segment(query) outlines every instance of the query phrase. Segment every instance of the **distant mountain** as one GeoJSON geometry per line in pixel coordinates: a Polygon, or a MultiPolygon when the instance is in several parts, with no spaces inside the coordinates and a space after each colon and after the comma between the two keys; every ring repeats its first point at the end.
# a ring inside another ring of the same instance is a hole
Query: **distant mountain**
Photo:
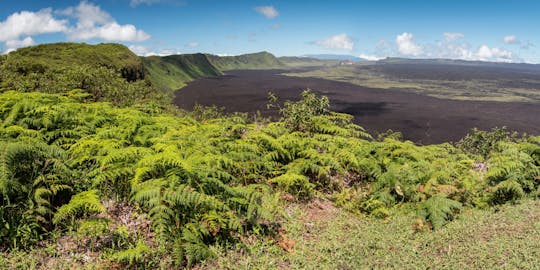
{"type": "Polygon", "coordinates": [[[362,58],[351,55],[346,55],[326,54],[311,54],[309,55],[304,55],[301,57],[316,58],[314,59],[327,60],[339,60],[343,61],[348,60],[355,62],[360,62],[367,61],[367,60],[362,58]]]}
{"type": "Polygon", "coordinates": [[[432,65],[437,65],[472,66],[502,68],[517,69],[536,70],[540,71],[540,64],[515,63],[499,62],[476,61],[455,59],[446,59],[442,58],[436,59],[415,59],[405,58],[387,57],[376,62],[379,64],[399,64],[432,65]]]}
{"type": "Polygon", "coordinates": [[[317,67],[334,66],[339,64],[341,60],[336,60],[334,59],[330,60],[326,60],[314,58],[307,57],[283,56],[285,57],[281,57],[277,58],[283,63],[292,68],[311,67],[317,67]]]}
{"type": "Polygon", "coordinates": [[[235,56],[219,56],[210,54],[206,54],[206,56],[211,63],[217,68],[222,71],[240,69],[278,69],[287,67],[272,54],[267,52],[259,52],[257,53],[247,54],[235,56]]]}

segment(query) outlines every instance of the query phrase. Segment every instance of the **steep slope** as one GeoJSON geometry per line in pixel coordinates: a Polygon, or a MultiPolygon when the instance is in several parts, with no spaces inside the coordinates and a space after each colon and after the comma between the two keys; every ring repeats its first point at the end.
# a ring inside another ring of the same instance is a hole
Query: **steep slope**
{"type": "Polygon", "coordinates": [[[206,55],[208,59],[214,66],[223,71],[229,70],[242,69],[275,69],[286,68],[287,66],[280,61],[273,55],[267,52],[258,52],[260,53],[247,54],[235,56],[220,56],[208,54],[206,55]]]}
{"type": "Polygon", "coordinates": [[[153,85],[161,89],[166,89],[175,90],[183,87],[185,83],[197,78],[208,76],[214,76],[222,74],[214,65],[212,65],[204,54],[185,54],[181,55],[174,55],[161,57],[157,56],[143,57],[142,60],[149,79],[153,85]]]}

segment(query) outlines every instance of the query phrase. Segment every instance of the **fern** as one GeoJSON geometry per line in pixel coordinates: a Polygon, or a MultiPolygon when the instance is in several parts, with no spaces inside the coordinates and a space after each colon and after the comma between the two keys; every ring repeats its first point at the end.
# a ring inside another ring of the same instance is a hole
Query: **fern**
{"type": "Polygon", "coordinates": [[[525,194],[520,184],[513,180],[506,180],[499,183],[495,186],[493,191],[491,191],[489,195],[489,199],[490,203],[494,205],[507,203],[508,202],[514,202],[524,196],[525,194]]]}
{"type": "Polygon", "coordinates": [[[442,227],[451,220],[455,218],[456,211],[457,211],[461,208],[462,204],[456,201],[438,195],[430,198],[424,202],[420,206],[420,215],[426,220],[430,222],[434,230],[436,230],[442,227]]]}
{"type": "Polygon", "coordinates": [[[138,241],[135,247],[113,253],[109,257],[114,260],[122,263],[129,266],[138,265],[142,264],[151,252],[151,248],[142,241],[138,241]]]}
{"type": "Polygon", "coordinates": [[[69,218],[73,219],[78,216],[85,215],[101,213],[105,212],[105,208],[101,203],[99,199],[98,190],[90,190],[88,191],[84,191],[77,194],[72,197],[68,204],[62,205],[56,212],[52,220],[55,225],[69,218]]]}

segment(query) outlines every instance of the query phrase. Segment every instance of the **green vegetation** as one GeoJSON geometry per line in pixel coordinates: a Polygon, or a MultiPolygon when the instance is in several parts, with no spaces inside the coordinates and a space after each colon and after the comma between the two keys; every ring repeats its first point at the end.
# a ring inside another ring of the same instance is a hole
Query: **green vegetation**
{"type": "Polygon", "coordinates": [[[278,60],[283,63],[289,67],[295,68],[308,67],[316,67],[335,66],[339,65],[340,61],[338,60],[324,60],[306,57],[279,57],[278,60]]]}
{"type": "Polygon", "coordinates": [[[22,92],[68,93],[79,94],[85,93],[90,100],[97,101],[108,101],[118,105],[130,105],[136,103],[154,101],[162,102],[168,99],[169,93],[156,91],[149,81],[145,80],[144,68],[141,59],[132,53],[127,47],[117,44],[103,44],[93,45],[70,43],[59,43],[55,44],[47,44],[20,49],[7,55],[0,65],[0,91],[16,90],[22,92]]]}
{"type": "MultiPolygon", "coordinates": [[[[279,104],[276,96],[270,95],[270,106],[278,106],[282,118],[275,122],[259,118],[252,121],[244,114],[224,115],[214,108],[198,108],[191,113],[162,106],[168,92],[152,90],[162,77],[164,86],[175,83],[164,78],[184,74],[186,79],[217,71],[205,55],[177,56],[143,59],[155,73],[132,80],[135,73],[121,71],[128,61],[115,66],[96,62],[73,61],[73,65],[46,64],[47,54],[56,47],[65,61],[77,56],[59,49],[65,46],[57,44],[31,49],[36,64],[19,51],[0,58],[2,66],[0,104],[0,251],[0,268],[23,269],[46,268],[165,269],[187,267],[232,268],[318,268],[399,267],[402,259],[412,268],[447,267],[501,267],[528,268],[538,265],[540,174],[540,137],[510,134],[504,128],[487,131],[474,130],[459,143],[421,146],[399,139],[399,134],[392,133],[373,138],[361,127],[352,123],[352,116],[329,111],[329,100],[306,90],[299,101],[279,104]],[[172,73],[159,73],[166,68],[172,73]],[[173,67],[187,65],[181,70],[173,67]]],[[[113,52],[102,53],[116,59],[126,47],[114,46],[113,52]]],[[[73,50],[95,50],[94,46],[74,45],[73,50]]]]}
{"type": "Polygon", "coordinates": [[[152,84],[161,89],[167,89],[176,90],[186,85],[185,83],[201,77],[222,75],[221,71],[216,68],[212,63],[210,63],[206,55],[202,54],[193,54],[189,55],[174,55],[161,57],[157,56],[144,57],[143,62],[147,73],[152,84]]]}
{"type": "Polygon", "coordinates": [[[392,219],[374,220],[335,208],[331,203],[324,201],[317,201],[307,204],[290,204],[285,205],[287,238],[276,245],[274,241],[260,240],[248,242],[246,246],[238,246],[230,250],[219,249],[219,256],[202,264],[198,269],[438,269],[537,269],[540,261],[540,201],[527,200],[517,205],[505,205],[493,211],[474,209],[465,209],[457,220],[436,231],[422,232],[412,228],[411,224],[417,224],[415,212],[405,208],[398,209],[392,219]],[[295,246],[289,251],[282,249],[286,242],[295,246]]]}
{"type": "Polygon", "coordinates": [[[273,55],[267,52],[258,52],[260,53],[247,54],[235,56],[225,56],[207,55],[209,61],[216,67],[220,70],[224,71],[228,70],[243,69],[280,69],[288,67],[273,55]]]}
{"type": "MultiPolygon", "coordinates": [[[[271,239],[287,250],[287,226],[294,225],[284,219],[279,198],[300,202],[326,197],[337,206],[363,219],[401,217],[396,211],[404,207],[415,213],[418,230],[429,236],[431,229],[444,229],[446,224],[461,217],[460,211],[474,208],[487,208],[540,195],[540,137],[490,136],[499,138],[489,148],[487,156],[476,154],[476,148],[465,142],[458,148],[449,144],[422,146],[400,141],[392,135],[375,141],[358,126],[352,124],[350,116],[328,111],[328,100],[306,91],[299,102],[286,102],[282,109],[282,121],[249,123],[243,115],[204,117],[200,114],[172,114],[133,108],[116,108],[104,103],[81,103],[79,98],[51,94],[6,92],[0,96],[2,157],[0,185],[2,203],[0,210],[2,248],[10,250],[32,250],[36,245],[49,247],[57,256],[66,259],[71,258],[57,242],[68,243],[81,254],[91,251],[93,255],[87,263],[148,267],[191,266],[200,261],[218,256],[221,249],[248,243],[246,239],[271,239]],[[487,163],[486,170],[478,169],[477,163],[487,163]],[[122,207],[129,210],[126,217],[118,210],[122,207]]],[[[484,136],[477,132],[470,136],[484,136]]]]}

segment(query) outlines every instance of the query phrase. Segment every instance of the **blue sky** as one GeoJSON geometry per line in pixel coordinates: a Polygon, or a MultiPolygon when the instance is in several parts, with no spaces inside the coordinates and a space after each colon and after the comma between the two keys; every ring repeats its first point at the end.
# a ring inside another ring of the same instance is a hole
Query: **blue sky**
{"type": "Polygon", "coordinates": [[[356,55],[371,59],[377,59],[389,56],[419,58],[448,58],[474,60],[540,63],[540,0],[446,0],[308,1],[176,0],[33,1],[21,0],[0,0],[0,52],[7,52],[20,47],[49,42],[68,41],[92,43],[115,42],[124,44],[140,55],[203,52],[224,55],[233,55],[261,51],[268,51],[279,56],[327,53],[356,55]]]}

